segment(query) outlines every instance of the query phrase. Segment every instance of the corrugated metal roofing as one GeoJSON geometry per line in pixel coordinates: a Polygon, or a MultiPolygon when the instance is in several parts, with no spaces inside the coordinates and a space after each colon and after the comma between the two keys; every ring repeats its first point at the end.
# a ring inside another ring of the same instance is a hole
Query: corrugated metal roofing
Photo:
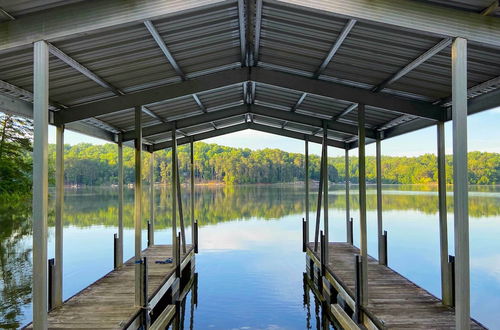
{"type": "MultiPolygon", "coordinates": [[[[89,33],[49,42],[120,92],[127,94],[158,86],[174,84],[197,77],[242,66],[241,55],[242,44],[251,54],[255,31],[260,31],[259,55],[256,60],[257,66],[267,69],[281,71],[369,90],[373,90],[444,39],[367,21],[357,21],[329,62],[323,62],[350,20],[324,12],[312,11],[276,1],[264,0],[260,30],[255,25],[255,0],[246,0],[244,18],[238,16],[238,1],[228,1],[151,21],[176,63],[169,61],[142,21],[95,33],[89,33]],[[175,66],[185,75],[180,77],[175,66]],[[243,23],[244,33],[239,30],[243,23]]],[[[310,117],[357,125],[357,113],[351,102],[303,92],[298,88],[293,90],[258,82],[236,84],[171,99],[165,94],[165,101],[146,104],[142,118],[144,127],[180,119],[208,114],[248,103],[310,117]]],[[[397,95],[401,97],[447,105],[451,91],[450,47],[449,45],[383,89],[385,93],[397,95]]],[[[54,56],[50,57],[50,98],[53,106],[61,108],[102,100],[115,95],[113,91],[101,86],[54,56]]],[[[25,47],[3,52],[0,56],[0,91],[30,101],[33,81],[32,49],[25,47]]],[[[471,98],[499,87],[500,74],[499,49],[470,43],[468,47],[468,83],[471,98]]],[[[85,124],[113,133],[130,131],[134,129],[134,109],[123,110],[83,120],[85,124]]],[[[417,117],[366,105],[366,128],[382,130],[411,121],[420,121],[417,117]]],[[[5,0],[0,2],[0,7],[15,18],[64,5],[70,5],[76,1],[19,1],[5,0]]],[[[320,134],[318,128],[299,123],[253,115],[255,123],[306,134],[320,134]]],[[[248,119],[242,115],[182,129],[183,133],[189,135],[243,123],[248,119]]],[[[425,2],[479,13],[489,6],[490,0],[471,2],[461,0],[445,1],[437,0],[419,0],[425,2]]],[[[332,140],[351,141],[353,134],[329,131],[332,140]]],[[[168,140],[170,134],[162,133],[147,137],[151,143],[168,140]]]]}

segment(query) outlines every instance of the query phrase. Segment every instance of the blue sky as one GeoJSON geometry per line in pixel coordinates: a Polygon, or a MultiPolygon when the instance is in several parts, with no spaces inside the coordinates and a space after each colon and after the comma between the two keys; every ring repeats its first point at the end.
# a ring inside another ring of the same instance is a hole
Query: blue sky
{"type": "MultiPolygon", "coordinates": [[[[468,150],[473,151],[500,152],[500,108],[497,108],[469,116],[468,125],[468,150]]],[[[205,140],[208,143],[215,143],[228,146],[255,149],[276,148],[291,152],[304,153],[304,142],[302,141],[250,130],[243,131],[205,140]]],[[[414,156],[436,152],[436,127],[430,127],[418,131],[382,141],[382,154],[396,156],[414,156]]],[[[82,142],[98,144],[107,143],[102,140],[93,138],[77,133],[66,131],[65,136],[65,143],[74,144],[82,142]]],[[[447,122],[445,126],[446,134],[446,150],[449,155],[452,150],[452,129],[451,122],[447,122]]],[[[313,154],[320,154],[320,145],[311,143],[309,151],[313,154]]],[[[55,127],[49,127],[49,143],[55,143],[55,127]]],[[[344,151],[336,148],[329,148],[329,155],[344,155],[344,151]]],[[[375,155],[375,144],[369,144],[366,150],[367,155],[375,155]]]]}

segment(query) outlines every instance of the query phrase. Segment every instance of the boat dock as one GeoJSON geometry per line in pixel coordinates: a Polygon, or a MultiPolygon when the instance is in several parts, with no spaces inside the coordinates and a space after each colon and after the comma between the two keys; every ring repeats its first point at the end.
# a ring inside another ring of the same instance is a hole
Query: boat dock
{"type": "MultiPolygon", "coordinates": [[[[359,249],[349,243],[331,242],[327,245],[329,250],[328,262],[323,265],[321,261],[321,246],[315,252],[314,243],[308,243],[306,254],[307,281],[315,294],[322,302],[325,309],[340,326],[345,329],[455,329],[455,311],[453,307],[444,305],[441,300],[390,268],[381,264],[372,257],[368,257],[368,280],[367,305],[358,304],[362,294],[358,288],[356,279],[359,278],[356,268],[356,258],[360,253],[359,249]]],[[[487,329],[471,318],[470,323],[470,329],[487,329]]]]}
{"type": "MultiPolygon", "coordinates": [[[[147,317],[151,329],[163,329],[174,320],[179,313],[177,305],[182,301],[192,286],[195,266],[194,248],[191,244],[186,246],[186,252],[182,254],[179,264],[173,263],[157,263],[157,261],[163,262],[172,256],[172,245],[154,245],[142,251],[147,263],[147,283],[146,287],[148,302],[145,306],[136,306],[135,301],[135,259],[131,258],[120,267],[113,270],[101,278],[67,300],[60,306],[53,309],[48,313],[48,328],[82,328],[105,329],[138,329],[144,324],[147,317]]],[[[32,328],[31,323],[25,328],[32,328]]]]}

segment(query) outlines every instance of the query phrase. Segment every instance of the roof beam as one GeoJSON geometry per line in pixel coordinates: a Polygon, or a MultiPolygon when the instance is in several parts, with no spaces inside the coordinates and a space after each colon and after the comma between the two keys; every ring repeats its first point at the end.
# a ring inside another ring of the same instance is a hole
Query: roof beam
{"type": "Polygon", "coordinates": [[[468,12],[419,1],[405,0],[380,0],[376,1],[358,0],[315,1],[297,0],[274,0],[285,5],[304,6],[311,9],[329,13],[342,18],[349,17],[357,20],[398,27],[404,30],[408,29],[432,36],[443,37],[462,37],[473,43],[478,43],[488,45],[500,46],[500,20],[495,17],[472,15],[468,12]]]}
{"type": "Polygon", "coordinates": [[[36,40],[64,40],[74,36],[106,30],[140,22],[168,17],[173,14],[189,12],[201,8],[205,8],[227,2],[223,0],[191,0],[175,1],[153,0],[108,0],[104,1],[83,1],[24,16],[12,21],[0,23],[0,50],[11,48],[31,45],[36,40]]]}
{"type": "Polygon", "coordinates": [[[303,93],[301,96],[291,109],[291,110],[289,111],[294,112],[301,106],[305,99],[307,95],[307,93],[303,93]]]}
{"type": "Polygon", "coordinates": [[[333,82],[327,82],[282,72],[268,70],[260,68],[253,68],[251,72],[251,80],[258,82],[282,87],[290,89],[299,90],[307,93],[314,94],[357,103],[361,103],[399,113],[405,114],[409,114],[424,118],[436,120],[442,120],[445,116],[445,111],[440,107],[426,102],[407,99],[384,93],[377,93],[364,89],[333,82]]]}
{"type": "Polygon", "coordinates": [[[206,113],[208,112],[206,108],[203,104],[199,98],[196,94],[193,94],[193,97],[198,106],[202,111],[202,112],[206,113]]]}
{"type": "Polygon", "coordinates": [[[246,38],[245,9],[244,1],[242,0],[237,0],[238,2],[238,16],[239,24],[240,46],[240,57],[241,65],[244,66],[246,65],[246,46],[247,42],[246,38]]]}
{"type": "Polygon", "coordinates": [[[263,1],[261,0],[256,0],[256,11],[255,18],[254,39],[253,61],[253,65],[256,66],[258,62],[259,58],[260,42],[261,35],[262,17],[263,1]]]}
{"type": "Polygon", "coordinates": [[[497,0],[495,0],[486,8],[481,12],[481,15],[486,16],[490,15],[494,12],[496,11],[496,10],[499,6],[499,1],[497,0]]]}
{"type": "MultiPolygon", "coordinates": [[[[175,122],[177,129],[181,129],[199,125],[237,116],[246,114],[248,111],[246,105],[243,105],[231,108],[189,117],[177,120],[175,122]]],[[[172,129],[174,121],[143,127],[142,131],[143,137],[147,137],[167,132],[172,129]]],[[[134,129],[123,133],[123,141],[126,141],[134,139],[135,135],[134,129]]]]}
{"type": "Polygon", "coordinates": [[[233,84],[240,83],[247,80],[247,70],[241,69],[223,71],[172,84],[148,89],[137,92],[92,102],[67,108],[55,113],[55,122],[59,124],[63,124],[101,115],[132,108],[136,106],[141,106],[176,98],[222,87],[233,84]]]}
{"type": "Polygon", "coordinates": [[[320,76],[326,68],[343,43],[345,39],[346,39],[348,35],[354,27],[357,21],[354,19],[350,19],[344,27],[324,60],[320,66],[315,72],[313,77],[316,78],[320,76]]]}
{"type": "Polygon", "coordinates": [[[389,85],[393,83],[401,78],[405,75],[419,66],[430,58],[449,46],[453,40],[450,38],[445,38],[433,47],[421,55],[383,82],[371,90],[377,92],[381,91],[389,85]]]}
{"type": "Polygon", "coordinates": [[[145,20],[144,24],[155,41],[161,50],[176,73],[180,76],[182,80],[186,80],[186,76],[185,74],[169,50],[165,42],[157,30],[154,25],[150,20],[145,20]]]}
{"type": "Polygon", "coordinates": [[[49,48],[49,52],[56,57],[74,69],[81,73],[88,78],[92,80],[101,86],[112,91],[116,95],[123,95],[124,93],[110,84],[87,68],[86,67],[69,56],[51,43],[47,43],[49,48]]]}
{"type": "MultiPolygon", "coordinates": [[[[262,106],[256,105],[252,105],[250,109],[251,113],[261,116],[271,118],[302,124],[319,128],[322,128],[324,120],[314,117],[281,110],[271,109],[273,108],[262,106]]],[[[352,135],[357,135],[357,128],[356,126],[343,123],[326,120],[328,129],[339,132],[352,135]]],[[[375,137],[375,131],[370,129],[366,129],[366,133],[368,137],[375,137]]]]}
{"type": "MultiPolygon", "coordinates": [[[[180,145],[190,143],[192,138],[194,142],[199,141],[206,139],[236,132],[243,130],[248,129],[248,123],[239,124],[211,131],[193,135],[178,139],[177,140],[177,145],[180,145]]],[[[153,151],[156,151],[172,147],[172,141],[167,141],[159,143],[153,145],[153,151]]]]}
{"type": "MultiPolygon", "coordinates": [[[[296,132],[288,130],[260,124],[253,123],[249,123],[248,128],[263,132],[287,137],[296,139],[305,140],[307,139],[308,141],[320,144],[323,142],[323,139],[319,137],[313,135],[296,132]]],[[[346,145],[344,142],[328,139],[327,141],[327,145],[339,148],[345,149],[346,145]]]]}

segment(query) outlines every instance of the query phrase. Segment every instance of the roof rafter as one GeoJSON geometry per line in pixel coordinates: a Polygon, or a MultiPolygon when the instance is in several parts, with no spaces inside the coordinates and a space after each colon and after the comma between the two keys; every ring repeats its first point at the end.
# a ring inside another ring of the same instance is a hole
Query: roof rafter
{"type": "Polygon", "coordinates": [[[259,58],[260,43],[261,33],[262,19],[263,1],[261,0],[256,0],[255,20],[254,37],[253,61],[253,65],[256,66],[258,62],[259,58]]]}
{"type": "Polygon", "coordinates": [[[56,57],[71,67],[95,82],[101,86],[111,91],[116,95],[125,95],[122,91],[112,85],[100,77],[82,64],[78,62],[58,48],[52,44],[47,42],[50,54],[54,55],[56,57]]]}
{"type": "Polygon", "coordinates": [[[320,66],[316,71],[313,76],[314,78],[318,78],[326,68],[343,43],[346,38],[351,31],[354,27],[357,21],[354,19],[350,19],[344,27],[329,52],[320,66]]]}
{"type": "Polygon", "coordinates": [[[155,27],[152,21],[146,20],[144,24],[155,41],[165,56],[172,67],[181,78],[182,80],[186,80],[186,76],[185,74],[171,53],[168,48],[165,42],[155,27]]]}

